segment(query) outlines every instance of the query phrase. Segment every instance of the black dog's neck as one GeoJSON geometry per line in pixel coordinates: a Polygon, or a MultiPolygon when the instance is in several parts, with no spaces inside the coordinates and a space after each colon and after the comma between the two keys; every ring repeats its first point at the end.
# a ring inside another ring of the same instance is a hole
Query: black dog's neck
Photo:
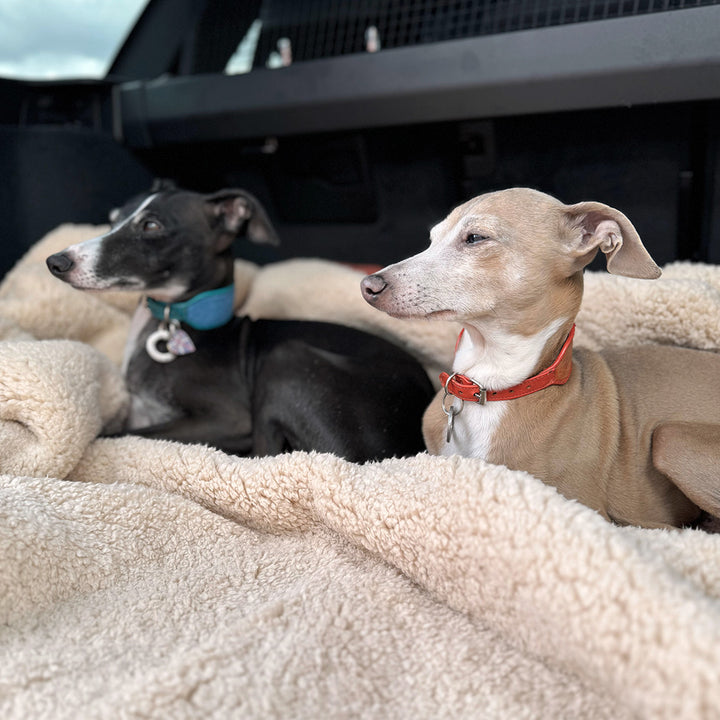
{"type": "Polygon", "coordinates": [[[177,303],[186,302],[203,293],[232,285],[235,278],[234,261],[232,255],[229,251],[217,256],[215,264],[212,271],[192,280],[188,289],[184,292],[171,300],[167,300],[159,293],[160,297],[155,297],[151,291],[148,296],[160,302],[170,305],[177,303]]]}
{"type": "Polygon", "coordinates": [[[232,285],[234,281],[234,258],[229,250],[217,256],[215,267],[211,275],[205,280],[192,285],[187,291],[173,300],[172,303],[185,302],[193,298],[202,293],[232,285]]]}
{"type": "Polygon", "coordinates": [[[145,303],[154,319],[161,323],[161,330],[169,324],[175,327],[175,335],[180,326],[197,331],[214,330],[223,326],[233,319],[234,311],[234,290],[233,275],[234,265],[231,255],[227,258],[217,258],[223,262],[217,264],[215,270],[215,280],[196,284],[192,291],[171,300],[147,295],[145,303]]]}

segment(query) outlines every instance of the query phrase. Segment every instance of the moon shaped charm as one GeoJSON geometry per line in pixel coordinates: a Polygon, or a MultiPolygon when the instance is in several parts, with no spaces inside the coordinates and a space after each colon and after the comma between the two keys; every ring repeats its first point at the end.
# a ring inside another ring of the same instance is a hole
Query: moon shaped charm
{"type": "Polygon", "coordinates": [[[148,354],[151,358],[157,362],[164,363],[169,363],[175,359],[176,355],[169,351],[162,352],[157,346],[161,342],[167,344],[171,337],[170,331],[164,327],[160,327],[148,336],[145,347],[148,354]]]}

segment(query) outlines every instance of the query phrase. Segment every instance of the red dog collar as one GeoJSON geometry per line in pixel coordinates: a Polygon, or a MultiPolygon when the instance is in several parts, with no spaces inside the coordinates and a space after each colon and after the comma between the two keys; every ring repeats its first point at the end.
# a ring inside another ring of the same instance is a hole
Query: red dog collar
{"type": "Polygon", "coordinates": [[[566,383],[570,377],[572,369],[572,356],[571,351],[575,328],[574,323],[569,334],[557,358],[548,368],[520,383],[504,390],[492,391],[485,389],[466,376],[458,373],[449,374],[445,372],[440,374],[440,380],[446,392],[464,401],[475,402],[483,404],[488,401],[510,400],[528,395],[553,385],[561,385],[566,383]]]}

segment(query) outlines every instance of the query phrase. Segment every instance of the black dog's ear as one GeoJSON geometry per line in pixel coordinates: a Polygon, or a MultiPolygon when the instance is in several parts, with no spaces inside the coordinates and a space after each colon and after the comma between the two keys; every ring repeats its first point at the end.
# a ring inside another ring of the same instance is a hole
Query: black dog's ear
{"type": "Polygon", "coordinates": [[[263,207],[255,197],[243,190],[227,189],[206,196],[205,200],[212,215],[223,223],[224,232],[219,246],[218,251],[224,250],[230,245],[241,229],[245,225],[247,237],[253,242],[262,244],[279,245],[279,239],[263,207]]]}
{"type": "Polygon", "coordinates": [[[174,191],[179,189],[173,180],[165,178],[154,178],[150,191],[150,194],[154,194],[160,192],[174,191]]]}

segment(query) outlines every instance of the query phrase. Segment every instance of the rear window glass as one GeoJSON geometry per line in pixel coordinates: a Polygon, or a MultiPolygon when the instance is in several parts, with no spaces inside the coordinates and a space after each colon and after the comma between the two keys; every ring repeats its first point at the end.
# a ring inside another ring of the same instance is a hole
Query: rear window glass
{"type": "Polygon", "coordinates": [[[0,77],[35,80],[56,79],[104,78],[114,56],[149,0],[0,0],[0,77]]]}

